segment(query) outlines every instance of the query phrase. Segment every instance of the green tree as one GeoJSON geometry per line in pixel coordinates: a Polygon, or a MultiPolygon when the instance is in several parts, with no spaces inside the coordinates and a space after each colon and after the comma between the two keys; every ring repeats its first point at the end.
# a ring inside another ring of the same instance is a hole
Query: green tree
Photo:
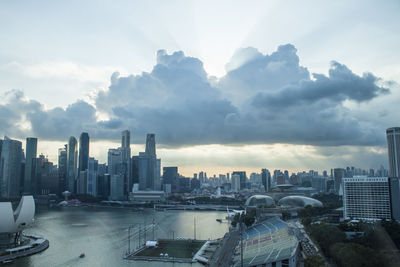
{"type": "Polygon", "coordinates": [[[329,249],[331,245],[336,244],[334,243],[344,242],[345,238],[345,233],[339,230],[337,227],[325,224],[321,223],[323,224],[312,224],[307,228],[309,231],[314,240],[318,243],[320,247],[327,256],[331,255],[329,249]]]}
{"type": "Polygon", "coordinates": [[[324,259],[319,255],[311,255],[313,256],[309,256],[305,259],[304,264],[305,267],[325,267],[326,265],[324,259]]]}
{"type": "Polygon", "coordinates": [[[383,260],[381,256],[373,250],[359,244],[353,243],[337,243],[332,245],[330,249],[330,253],[335,262],[340,266],[345,267],[373,267],[377,266],[382,265],[383,260]]]}

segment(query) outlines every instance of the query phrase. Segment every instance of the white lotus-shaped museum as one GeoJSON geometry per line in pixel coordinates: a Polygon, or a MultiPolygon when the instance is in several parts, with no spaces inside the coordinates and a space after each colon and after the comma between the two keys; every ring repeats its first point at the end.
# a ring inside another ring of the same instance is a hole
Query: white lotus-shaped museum
{"type": "Polygon", "coordinates": [[[11,202],[0,202],[0,234],[5,233],[14,233],[20,231],[31,223],[32,223],[35,212],[35,205],[34,200],[32,196],[23,196],[20,201],[18,206],[15,211],[13,211],[11,202]]]}

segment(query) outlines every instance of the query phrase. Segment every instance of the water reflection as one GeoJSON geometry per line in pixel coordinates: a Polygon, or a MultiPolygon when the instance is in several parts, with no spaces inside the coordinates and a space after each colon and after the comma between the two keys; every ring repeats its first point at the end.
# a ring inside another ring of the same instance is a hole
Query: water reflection
{"type": "MultiPolygon", "coordinates": [[[[131,248],[136,248],[139,240],[139,228],[141,228],[140,238],[143,240],[146,228],[146,236],[149,240],[153,235],[153,219],[156,223],[154,230],[154,235],[159,238],[185,237],[194,238],[194,220],[196,220],[196,239],[213,239],[224,236],[228,229],[228,223],[216,223],[216,219],[225,217],[225,212],[176,211],[157,211],[150,210],[135,212],[125,209],[101,209],[79,208],[65,208],[60,210],[39,211],[35,217],[35,223],[29,232],[44,235],[50,242],[50,247],[42,253],[14,261],[14,266],[142,266],[160,266],[160,263],[140,263],[123,260],[122,256],[128,248],[128,226],[133,225],[131,241],[131,248]],[[82,251],[86,254],[86,258],[78,258],[82,251]]],[[[172,266],[174,265],[166,263],[162,266],[172,266]]],[[[185,264],[175,264],[175,266],[185,266],[185,264]]]]}

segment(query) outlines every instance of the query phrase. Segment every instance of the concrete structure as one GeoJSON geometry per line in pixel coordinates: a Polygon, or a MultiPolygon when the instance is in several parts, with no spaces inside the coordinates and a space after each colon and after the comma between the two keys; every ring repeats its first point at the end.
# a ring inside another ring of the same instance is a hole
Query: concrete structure
{"type": "Polygon", "coordinates": [[[241,265],[241,256],[240,241],[238,246],[236,249],[233,266],[237,267],[244,266],[248,267],[253,266],[281,266],[296,267],[299,253],[299,241],[287,224],[281,220],[275,217],[256,224],[246,229],[242,234],[243,252],[243,265],[241,265]]]}
{"type": "Polygon", "coordinates": [[[125,200],[124,187],[124,176],[121,174],[113,174],[111,175],[110,176],[110,194],[109,199],[112,200],[125,200]]]}
{"type": "Polygon", "coordinates": [[[76,193],[79,194],[87,194],[88,176],[88,170],[83,170],[85,171],[80,171],[78,177],[76,181],[76,186],[77,190],[76,193]]]}
{"type": "Polygon", "coordinates": [[[2,141],[0,160],[0,196],[4,198],[14,198],[20,196],[21,188],[21,172],[22,150],[22,142],[5,137],[2,141]]]}
{"type": "Polygon", "coordinates": [[[131,171],[131,158],[130,137],[130,130],[126,130],[122,132],[121,144],[122,162],[126,167],[126,171],[125,175],[124,186],[125,193],[127,196],[132,189],[133,185],[133,183],[131,171]]]}
{"type": "Polygon", "coordinates": [[[97,187],[98,165],[98,161],[91,157],[90,156],[88,160],[87,179],[87,194],[97,197],[97,187]]]}
{"type": "Polygon", "coordinates": [[[389,176],[392,177],[396,177],[400,178],[400,127],[392,127],[394,128],[389,128],[386,130],[387,140],[388,149],[389,163],[389,176]]]}
{"type": "Polygon", "coordinates": [[[88,165],[89,151],[89,137],[88,133],[84,132],[82,133],[81,133],[79,141],[79,157],[78,174],[79,172],[87,170],[88,165]]]}
{"type": "Polygon", "coordinates": [[[239,175],[240,177],[240,189],[242,190],[246,188],[247,186],[247,181],[246,172],[244,171],[235,171],[232,173],[232,177],[234,175],[239,175]]]}
{"type": "Polygon", "coordinates": [[[132,162],[133,180],[137,180],[139,186],[139,190],[150,190],[159,191],[161,188],[161,160],[157,158],[156,154],[155,139],[155,134],[148,134],[146,140],[146,147],[145,152],[140,152],[138,157],[133,157],[132,162]]]}
{"type": "Polygon", "coordinates": [[[59,187],[59,191],[60,193],[65,191],[66,189],[67,168],[67,153],[68,147],[66,144],[65,147],[58,150],[58,167],[59,187]]]}
{"type": "Polygon", "coordinates": [[[159,191],[149,190],[143,191],[139,190],[139,186],[138,184],[134,184],[133,191],[130,193],[129,198],[130,201],[152,202],[159,202],[165,200],[165,192],[163,191],[159,191]]]}
{"type": "Polygon", "coordinates": [[[335,168],[333,171],[334,185],[335,193],[338,194],[339,194],[340,188],[342,183],[342,179],[345,177],[346,171],[345,169],[341,168],[335,168]]]}
{"type": "Polygon", "coordinates": [[[155,134],[150,134],[152,133],[148,134],[147,135],[146,140],[146,144],[145,153],[148,155],[152,156],[156,156],[155,136],[155,134]]]}
{"type": "Polygon", "coordinates": [[[398,198],[399,188],[398,179],[390,181],[387,177],[377,177],[356,176],[356,177],[343,179],[343,196],[344,218],[347,219],[372,220],[377,220],[384,219],[388,220],[395,219],[399,220],[399,205],[398,198]]]}
{"type": "Polygon", "coordinates": [[[231,183],[231,188],[233,192],[239,192],[241,188],[240,185],[241,185],[240,182],[240,175],[236,174],[232,174],[231,183]]]}
{"type": "Polygon", "coordinates": [[[320,201],[309,197],[301,196],[288,196],[279,200],[278,203],[279,206],[301,207],[311,206],[314,207],[322,207],[323,205],[320,201]]]}
{"type": "Polygon", "coordinates": [[[271,189],[271,176],[270,172],[266,169],[262,169],[261,175],[262,177],[262,183],[266,192],[269,192],[271,189]]]}
{"type": "Polygon", "coordinates": [[[245,204],[246,206],[259,207],[271,207],[275,206],[275,204],[274,200],[270,196],[262,195],[253,195],[246,200],[245,204]]]}
{"type": "MultiPolygon", "coordinates": [[[[164,188],[165,188],[169,187],[167,186],[168,184],[171,191],[168,193],[175,193],[180,191],[179,176],[178,171],[178,167],[163,167],[163,182],[164,188]]],[[[167,192],[166,190],[163,191],[167,192]]]]}
{"type": "Polygon", "coordinates": [[[25,149],[26,155],[25,169],[24,176],[24,181],[23,190],[24,194],[32,194],[31,187],[32,187],[31,182],[32,184],[32,165],[33,159],[37,157],[37,138],[29,137],[27,138],[26,139],[26,151],[25,149]]]}
{"type": "Polygon", "coordinates": [[[69,192],[74,193],[76,192],[75,187],[75,181],[77,177],[78,156],[77,147],[77,141],[75,137],[71,136],[69,139],[67,151],[67,171],[66,184],[66,188],[69,192]]]}

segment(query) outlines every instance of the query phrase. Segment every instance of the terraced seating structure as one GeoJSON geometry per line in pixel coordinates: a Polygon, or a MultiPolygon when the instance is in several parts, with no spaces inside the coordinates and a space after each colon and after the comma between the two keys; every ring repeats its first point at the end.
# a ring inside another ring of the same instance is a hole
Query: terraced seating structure
{"type": "MultiPolygon", "coordinates": [[[[290,233],[287,224],[278,218],[272,218],[250,227],[242,233],[243,251],[243,260],[244,266],[259,266],[257,265],[266,266],[270,263],[280,262],[286,266],[296,266],[298,246],[298,239],[294,235],[290,233]]],[[[238,247],[239,255],[236,255],[234,259],[234,266],[241,266],[240,247],[238,247]]]]}

